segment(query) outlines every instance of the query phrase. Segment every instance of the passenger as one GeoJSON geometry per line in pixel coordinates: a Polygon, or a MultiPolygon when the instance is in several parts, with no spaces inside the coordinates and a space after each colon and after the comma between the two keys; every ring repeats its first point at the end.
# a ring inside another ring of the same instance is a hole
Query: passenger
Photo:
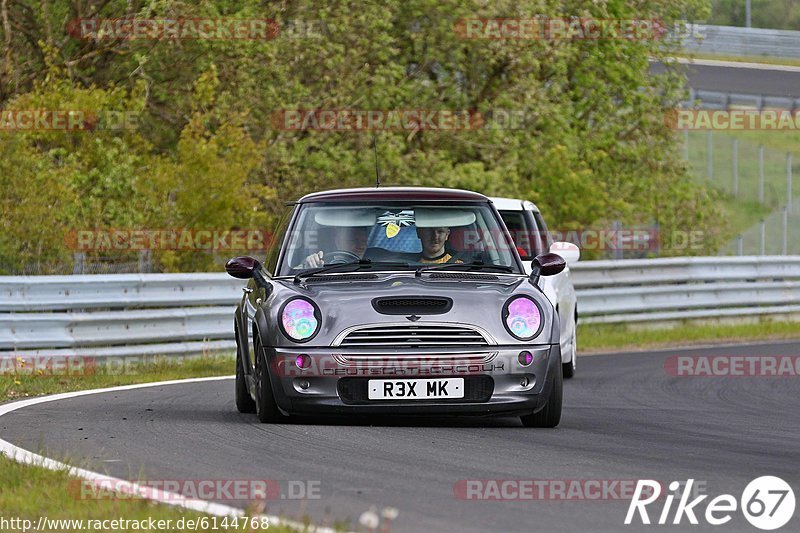
{"type": "MultiPolygon", "coordinates": [[[[337,228],[334,236],[335,251],[340,251],[349,252],[362,258],[367,248],[369,232],[370,227],[358,226],[356,227],[341,227],[337,228]]],[[[321,250],[308,256],[298,268],[317,268],[325,265],[324,256],[324,252],[321,250]]]]}
{"type": "Polygon", "coordinates": [[[423,228],[417,227],[416,231],[422,245],[422,253],[418,261],[421,263],[461,263],[464,261],[458,260],[454,260],[453,256],[445,250],[445,245],[450,235],[450,228],[446,227],[429,227],[423,228]]]}

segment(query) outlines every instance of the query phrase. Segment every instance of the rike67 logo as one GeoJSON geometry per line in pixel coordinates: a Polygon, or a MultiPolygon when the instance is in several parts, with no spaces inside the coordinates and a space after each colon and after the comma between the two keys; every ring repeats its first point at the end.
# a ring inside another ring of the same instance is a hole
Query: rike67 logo
{"type": "MultiPolygon", "coordinates": [[[[794,493],[790,485],[780,478],[772,476],[762,476],[751,481],[745,488],[739,500],[729,494],[722,494],[705,503],[705,511],[701,512],[702,505],[708,496],[701,495],[689,501],[695,479],[688,479],[682,492],[677,494],[682,484],[675,480],[668,485],[672,494],[667,494],[656,523],[662,525],[669,523],[677,526],[685,518],[693,525],[699,524],[698,517],[704,518],[706,523],[715,526],[727,524],[739,508],[749,524],[761,530],[775,530],[784,526],[790,521],[794,514],[796,502],[794,493]],[[679,500],[673,514],[672,507],[676,496],[679,500]]],[[[652,524],[647,507],[661,498],[662,486],[657,480],[639,480],[625,519],[626,526],[632,524],[637,511],[642,524],[652,524]]]]}

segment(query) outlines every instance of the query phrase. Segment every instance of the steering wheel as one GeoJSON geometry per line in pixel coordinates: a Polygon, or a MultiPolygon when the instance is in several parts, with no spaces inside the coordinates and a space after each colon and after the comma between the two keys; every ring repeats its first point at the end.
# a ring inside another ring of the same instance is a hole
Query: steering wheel
{"type": "Polygon", "coordinates": [[[354,262],[358,261],[362,258],[360,256],[354,253],[348,251],[340,250],[330,252],[324,256],[326,265],[335,264],[340,264],[354,262]],[[331,260],[327,260],[330,256],[331,260]]]}

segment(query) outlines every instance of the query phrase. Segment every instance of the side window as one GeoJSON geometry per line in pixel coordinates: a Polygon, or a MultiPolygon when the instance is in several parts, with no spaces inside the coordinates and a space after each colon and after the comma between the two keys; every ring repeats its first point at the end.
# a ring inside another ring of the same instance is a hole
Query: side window
{"type": "Polygon", "coordinates": [[[265,259],[265,266],[272,275],[277,275],[277,263],[279,255],[286,233],[289,222],[295,207],[291,207],[284,210],[279,219],[274,231],[270,249],[265,259]]]}
{"type": "Polygon", "coordinates": [[[536,253],[532,253],[532,246],[534,249],[536,244],[535,237],[535,227],[529,227],[529,221],[525,215],[525,211],[500,211],[501,216],[513,239],[518,252],[522,260],[532,260],[536,253]]]}
{"type": "Polygon", "coordinates": [[[537,253],[544,253],[548,251],[553,242],[552,237],[540,213],[532,213],[533,218],[538,229],[537,235],[540,237],[537,240],[541,250],[537,253]]]}

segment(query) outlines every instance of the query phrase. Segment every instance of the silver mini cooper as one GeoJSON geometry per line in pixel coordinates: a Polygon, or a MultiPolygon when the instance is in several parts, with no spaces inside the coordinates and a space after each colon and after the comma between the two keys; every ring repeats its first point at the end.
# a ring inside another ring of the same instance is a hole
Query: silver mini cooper
{"type": "Polygon", "coordinates": [[[240,412],[256,412],[261,422],[278,422],[288,415],[355,414],[462,415],[518,415],[526,427],[557,427],[562,410],[562,370],[558,316],[539,287],[539,278],[559,273],[566,264],[560,256],[548,252],[535,258],[531,275],[527,275],[507,230],[491,201],[481,194],[459,190],[423,188],[372,188],[327,191],[304,196],[286,213],[275,235],[276,243],[264,264],[249,256],[230,259],[225,268],[231,276],[250,280],[234,315],[237,347],[236,404],[240,412]]]}

